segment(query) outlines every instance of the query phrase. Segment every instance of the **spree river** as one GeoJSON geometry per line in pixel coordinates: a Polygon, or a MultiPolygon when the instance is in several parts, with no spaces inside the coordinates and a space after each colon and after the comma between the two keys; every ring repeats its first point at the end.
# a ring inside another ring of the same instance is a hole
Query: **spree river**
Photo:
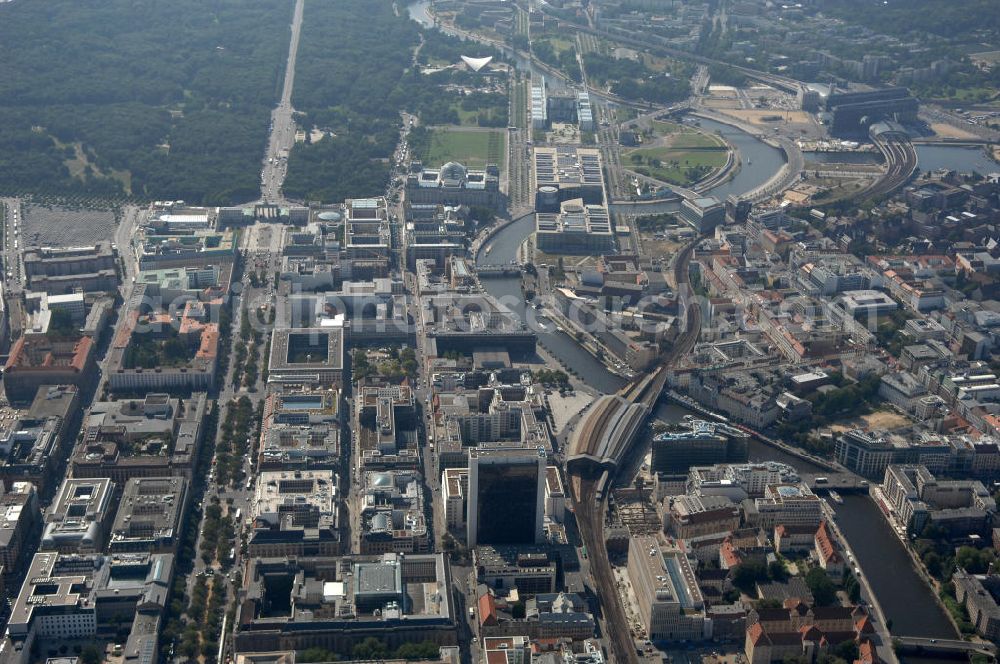
{"type": "MultiPolygon", "coordinates": [[[[873,501],[865,496],[844,495],[844,504],[836,506],[838,521],[874,591],[896,635],[955,638],[954,630],[927,587],[915,571],[903,546],[890,530],[873,501]]],[[[537,328],[540,342],[561,361],[574,369],[584,382],[603,393],[613,392],[624,384],[624,380],[610,372],[571,337],[558,331],[550,324],[547,332],[537,328]]],[[[533,219],[530,215],[511,224],[497,234],[490,243],[490,255],[477,257],[482,263],[504,264],[516,258],[518,247],[534,229],[533,219]]],[[[729,191],[744,191],[767,179],[781,164],[774,165],[770,151],[779,152],[743,133],[741,152],[745,158],[749,153],[754,165],[770,163],[774,170],[750,173],[746,166],[728,186],[729,191]]],[[[535,312],[526,308],[517,278],[483,280],[484,287],[526,320],[535,312]]],[[[820,472],[819,467],[753,440],[750,445],[750,460],[773,460],[787,463],[803,472],[820,472]]],[[[672,404],[660,403],[656,417],[669,422],[677,422],[690,411],[672,404]]],[[[727,132],[740,132],[727,126],[727,132]]]]}
{"type": "MultiPolygon", "coordinates": [[[[718,133],[737,147],[744,163],[734,178],[706,192],[723,200],[729,193],[741,193],[754,188],[767,181],[785,162],[781,151],[766,144],[740,130],[724,124],[701,118],[700,123],[702,129],[718,133]]],[[[535,326],[540,342],[558,359],[575,370],[584,382],[602,392],[614,392],[624,384],[624,379],[611,373],[598,361],[567,334],[557,331],[553,325],[547,325],[547,331],[535,326]]],[[[505,264],[516,259],[518,248],[534,230],[534,220],[530,215],[512,223],[497,233],[487,245],[491,247],[489,255],[481,253],[476,260],[481,264],[505,264]]],[[[525,320],[535,312],[528,310],[520,290],[520,281],[517,277],[483,280],[484,286],[489,293],[503,300],[506,305],[525,320]]]]}
{"type": "MultiPolygon", "coordinates": [[[[956,634],[943,611],[934,600],[931,591],[917,574],[903,546],[887,525],[874,502],[866,496],[845,494],[843,504],[835,506],[838,521],[892,626],[894,635],[954,638],[956,634]]],[[[706,192],[719,198],[748,191],[767,181],[785,163],[781,152],[737,128],[702,118],[701,129],[719,133],[739,150],[742,162],[740,171],[730,180],[706,192]]],[[[622,387],[626,381],[610,372],[571,337],[556,330],[550,321],[544,328],[533,324],[541,344],[564,364],[573,368],[583,381],[600,392],[611,393],[622,387]]],[[[948,168],[961,171],[987,172],[1000,169],[1000,165],[987,158],[981,150],[950,146],[918,146],[921,169],[948,168]]],[[[477,259],[480,264],[505,264],[516,258],[518,248],[534,229],[534,218],[529,215],[510,224],[496,234],[488,244],[491,248],[488,256],[481,252],[477,259]]],[[[519,278],[483,279],[484,288],[527,321],[536,315],[524,302],[519,278]]],[[[750,446],[750,460],[773,460],[787,463],[803,472],[818,472],[819,467],[753,440],[750,446]]],[[[422,0],[408,6],[409,16],[427,27],[434,25],[427,11],[428,1],[422,0]]],[[[655,414],[662,420],[676,422],[690,412],[675,405],[661,404],[655,414]]],[[[516,66],[531,71],[531,63],[516,57],[516,66]]]]}
{"type": "Polygon", "coordinates": [[[939,169],[952,170],[963,173],[976,172],[983,175],[993,172],[1000,172],[1000,164],[989,157],[981,147],[970,147],[939,145],[917,145],[918,167],[923,171],[931,171],[939,169]]]}

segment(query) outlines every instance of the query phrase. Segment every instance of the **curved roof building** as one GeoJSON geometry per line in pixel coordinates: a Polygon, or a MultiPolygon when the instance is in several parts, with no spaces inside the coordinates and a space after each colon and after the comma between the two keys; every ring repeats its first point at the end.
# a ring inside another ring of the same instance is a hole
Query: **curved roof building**
{"type": "Polygon", "coordinates": [[[478,72],[493,60],[493,56],[475,58],[463,55],[461,57],[467,66],[475,72],[478,72]]]}

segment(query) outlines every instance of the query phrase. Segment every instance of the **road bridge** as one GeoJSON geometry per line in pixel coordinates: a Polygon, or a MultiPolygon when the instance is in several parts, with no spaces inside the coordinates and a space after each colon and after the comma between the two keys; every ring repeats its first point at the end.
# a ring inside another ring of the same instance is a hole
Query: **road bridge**
{"type": "Polygon", "coordinates": [[[476,268],[476,273],[480,279],[487,278],[500,278],[520,275],[522,270],[518,265],[481,265],[476,268]]]}
{"type": "Polygon", "coordinates": [[[951,654],[960,655],[964,657],[970,654],[980,654],[995,659],[997,655],[997,646],[992,643],[918,637],[904,637],[895,638],[903,652],[918,653],[951,654]]]}
{"type": "Polygon", "coordinates": [[[840,472],[825,472],[823,473],[800,473],[800,480],[810,488],[819,491],[831,489],[842,493],[867,493],[869,486],[869,481],[852,473],[840,472]]]}

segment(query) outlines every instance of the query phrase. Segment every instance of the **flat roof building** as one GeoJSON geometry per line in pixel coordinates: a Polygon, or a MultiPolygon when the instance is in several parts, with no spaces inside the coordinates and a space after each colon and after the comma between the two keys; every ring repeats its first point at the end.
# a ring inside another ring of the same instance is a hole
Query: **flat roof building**
{"type": "Polygon", "coordinates": [[[457,644],[456,619],[452,605],[452,587],[448,563],[442,554],[387,554],[380,556],[354,556],[339,558],[254,558],[248,564],[245,599],[238,605],[233,644],[237,653],[273,651],[284,648],[299,650],[321,647],[336,653],[350,654],[354,646],[367,638],[376,638],[392,651],[405,643],[430,641],[443,646],[457,644]]]}
{"type": "Polygon", "coordinates": [[[533,171],[536,212],[557,212],[562,201],[582,199],[584,205],[606,206],[605,188],[601,153],[599,149],[571,146],[535,147],[533,151],[533,171]]]}
{"type": "Polygon", "coordinates": [[[590,99],[589,93],[585,90],[577,93],[576,102],[576,107],[577,123],[580,131],[595,131],[597,127],[594,118],[593,110],[590,99]]]}
{"type": "Polygon", "coordinates": [[[715,197],[708,196],[691,199],[686,199],[682,201],[680,214],[681,218],[690,224],[700,232],[708,232],[725,221],[725,205],[715,197]]]}
{"type": "Polygon", "coordinates": [[[64,457],[64,452],[60,443],[60,433],[64,425],[62,418],[55,416],[40,418],[23,417],[8,412],[6,421],[0,423],[0,474],[7,488],[11,488],[15,482],[26,481],[33,483],[41,493],[47,495],[58,478],[53,477],[56,466],[64,457]]]}
{"type": "Polygon", "coordinates": [[[686,472],[693,466],[707,465],[721,463],[740,463],[748,461],[748,435],[739,429],[727,425],[699,420],[691,420],[682,424],[677,431],[668,431],[655,436],[652,443],[651,469],[655,472],[675,473],[686,472]]]}
{"type": "Polygon", "coordinates": [[[114,516],[114,485],[108,478],[67,478],[63,482],[54,502],[47,510],[40,547],[44,551],[56,551],[60,553],[96,553],[104,551],[110,525],[114,516]]]}
{"type": "Polygon", "coordinates": [[[145,398],[93,403],[86,416],[83,426],[83,437],[74,451],[71,461],[74,477],[107,477],[121,486],[131,477],[164,477],[176,475],[190,478],[196,465],[206,412],[207,401],[205,393],[194,393],[188,398],[174,398],[164,394],[150,393],[145,398]]]}
{"type": "Polygon", "coordinates": [[[343,385],[344,345],[344,331],[342,326],[331,325],[326,327],[277,329],[273,331],[269,364],[268,381],[276,383],[291,383],[315,386],[339,388],[343,385]]]}
{"type": "Polygon", "coordinates": [[[361,199],[347,199],[344,204],[344,249],[346,257],[351,260],[358,258],[388,257],[392,247],[392,236],[389,221],[386,198],[382,197],[361,199]]]}
{"type": "Polygon", "coordinates": [[[25,275],[29,278],[41,275],[49,276],[66,275],[76,275],[116,268],[116,254],[109,241],[101,241],[93,245],[70,247],[49,247],[43,246],[25,247],[23,258],[25,275]]]}
{"type": "Polygon", "coordinates": [[[597,255],[614,252],[616,247],[615,234],[607,208],[602,205],[585,205],[582,199],[561,201],[558,213],[540,212],[536,214],[536,247],[541,251],[552,254],[572,254],[597,255]]]}
{"type": "Polygon", "coordinates": [[[885,293],[875,290],[867,289],[865,290],[857,290],[844,292],[839,299],[840,303],[851,316],[857,317],[862,315],[871,316],[877,316],[890,313],[899,308],[898,303],[885,293]]]}
{"type": "Polygon", "coordinates": [[[919,535],[929,524],[953,537],[965,537],[972,534],[984,536],[991,530],[997,507],[989,492],[982,483],[976,480],[939,480],[923,465],[897,465],[887,466],[884,479],[880,487],[881,493],[893,511],[892,518],[909,533],[919,535]]]}
{"type": "Polygon", "coordinates": [[[10,491],[4,491],[0,499],[0,563],[3,571],[4,579],[19,578],[40,531],[42,521],[40,512],[37,492],[35,486],[29,482],[15,482],[10,491]]]}
{"type": "Polygon", "coordinates": [[[249,543],[250,556],[263,556],[339,555],[341,549],[339,525],[340,498],[337,475],[331,470],[304,470],[300,471],[266,471],[259,474],[249,512],[254,522],[249,543]]]}
{"type": "Polygon", "coordinates": [[[27,284],[30,289],[55,294],[70,293],[75,288],[81,288],[85,291],[112,290],[118,285],[117,269],[117,254],[110,241],[102,241],[90,246],[66,247],[26,247],[23,256],[23,263],[27,284]]]}
{"type": "Polygon", "coordinates": [[[341,430],[339,391],[331,388],[315,388],[288,384],[266,398],[259,464],[260,470],[333,469],[341,464],[340,434],[341,430]]]}
{"type": "Polygon", "coordinates": [[[232,264],[237,250],[237,236],[232,229],[221,231],[210,229],[176,230],[147,226],[140,229],[134,245],[141,269],[146,270],[173,267],[195,266],[217,264],[232,264]]]}
{"type": "Polygon", "coordinates": [[[505,349],[512,357],[534,354],[537,340],[535,333],[527,329],[513,312],[489,298],[478,295],[465,295],[453,293],[422,297],[420,303],[420,314],[427,338],[425,354],[428,358],[439,357],[450,351],[469,354],[479,349],[505,349]]]}
{"type": "Polygon", "coordinates": [[[278,387],[267,396],[269,416],[275,423],[295,425],[322,424],[332,424],[340,421],[341,400],[339,391],[331,388],[320,389],[304,385],[286,384],[278,387]]]}
{"type": "Polygon", "coordinates": [[[775,525],[800,526],[818,526],[824,517],[821,499],[817,496],[803,483],[770,484],[766,489],[763,497],[754,499],[752,505],[745,503],[744,518],[747,523],[771,530],[775,525]]]}
{"type": "Polygon", "coordinates": [[[751,497],[762,497],[771,485],[785,483],[796,483],[800,479],[796,471],[792,466],[778,462],[768,461],[767,462],[734,464],[718,464],[711,466],[697,466],[690,468],[688,475],[688,494],[699,495],[726,496],[738,501],[751,497]]]}
{"type": "Polygon", "coordinates": [[[555,592],[559,564],[556,557],[541,547],[534,547],[519,545],[503,546],[481,545],[473,548],[473,560],[477,581],[497,591],[516,589],[521,596],[555,592]]]}
{"type": "Polygon", "coordinates": [[[149,618],[153,618],[157,629],[170,590],[174,568],[174,556],[167,554],[66,555],[53,552],[43,552],[34,556],[22,588],[12,606],[6,634],[14,642],[29,646],[36,638],[53,639],[92,639],[109,631],[116,634],[121,619],[133,616],[133,632],[149,618]]]}
{"type": "Polygon", "coordinates": [[[188,480],[183,477],[164,477],[160,478],[131,478],[125,484],[118,510],[110,533],[109,550],[113,553],[138,552],[159,553],[175,553],[179,542],[186,510],[188,480]]]}
{"type": "Polygon", "coordinates": [[[669,508],[665,510],[664,520],[666,528],[677,539],[690,539],[710,535],[717,535],[734,531],[739,527],[741,518],[739,505],[726,496],[694,496],[682,495],[669,499],[669,508]]]}
{"type": "Polygon", "coordinates": [[[532,82],[530,91],[531,95],[530,106],[531,121],[533,129],[543,130],[548,127],[546,83],[543,77],[539,82],[532,82]]]}
{"type": "Polygon", "coordinates": [[[656,641],[699,641],[704,639],[705,603],[692,568],[685,554],[677,549],[664,548],[656,537],[645,536],[632,538],[629,545],[628,564],[628,576],[636,597],[640,617],[649,639],[656,641]]]}
{"type": "Polygon", "coordinates": [[[366,471],[360,499],[360,550],[362,554],[401,553],[425,553],[430,550],[432,540],[424,513],[424,497],[421,475],[416,471],[380,471],[366,471]]]}
{"type": "Polygon", "coordinates": [[[355,429],[362,468],[382,468],[386,469],[410,467],[415,469],[419,464],[415,431],[417,424],[415,394],[409,385],[390,385],[386,386],[364,386],[359,388],[356,403],[355,429]]]}
{"type": "Polygon", "coordinates": [[[441,498],[444,506],[445,522],[448,529],[458,530],[463,528],[465,524],[466,509],[466,497],[468,490],[468,468],[446,468],[442,471],[441,488],[441,498]]]}

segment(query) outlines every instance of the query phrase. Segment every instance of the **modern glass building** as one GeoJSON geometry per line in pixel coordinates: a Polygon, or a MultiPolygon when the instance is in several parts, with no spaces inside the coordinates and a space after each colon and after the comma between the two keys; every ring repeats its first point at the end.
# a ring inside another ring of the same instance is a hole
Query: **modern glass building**
{"type": "Polygon", "coordinates": [[[534,544],[543,541],[546,455],[545,448],[514,446],[507,443],[494,446],[481,446],[469,451],[469,492],[467,522],[468,545],[472,547],[482,544],[534,544]]]}

